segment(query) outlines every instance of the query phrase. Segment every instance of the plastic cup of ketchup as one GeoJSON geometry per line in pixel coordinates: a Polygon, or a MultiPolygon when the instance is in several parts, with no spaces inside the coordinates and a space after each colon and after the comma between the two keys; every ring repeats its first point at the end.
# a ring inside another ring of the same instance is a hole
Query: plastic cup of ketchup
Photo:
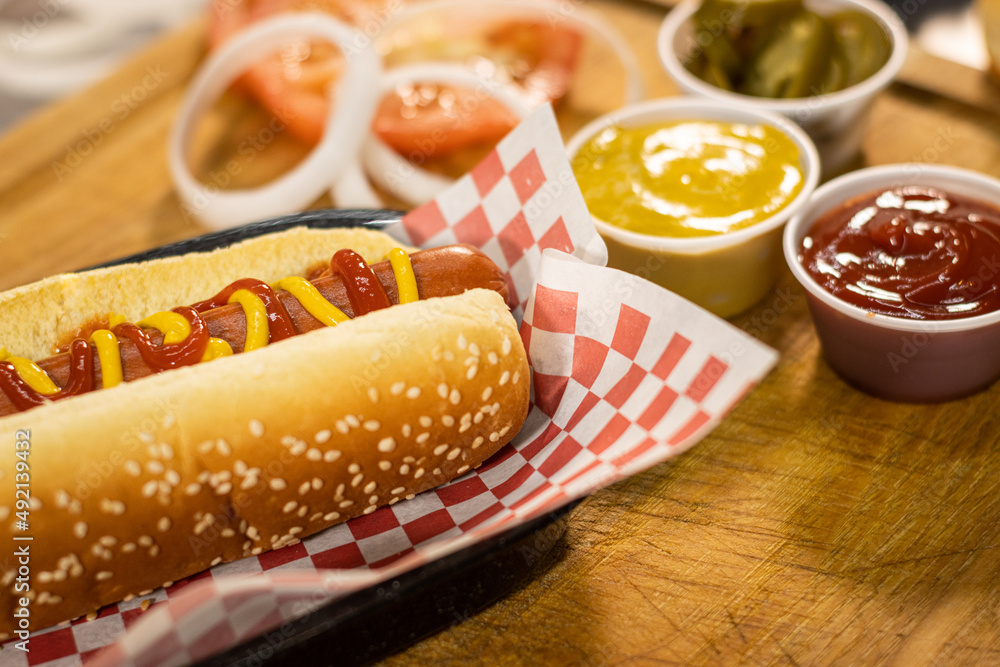
{"type": "Polygon", "coordinates": [[[784,115],[803,127],[818,148],[825,179],[843,172],[861,150],[869,110],[877,94],[890,84],[904,63],[908,48],[907,30],[892,8],[879,0],[770,0],[766,2],[740,2],[736,0],[685,0],[672,9],[661,24],[657,45],[663,69],[685,94],[723,102],[746,109],[762,110],[784,115]],[[710,58],[715,76],[692,72],[690,63],[704,55],[710,58]],[[775,31],[775,22],[787,19],[790,11],[807,10],[802,18],[814,20],[796,21],[775,31]],[[732,47],[752,43],[759,64],[732,47]],[[748,74],[764,80],[745,86],[735,85],[748,74]],[[746,26],[745,33],[734,36],[729,33],[739,26],[746,26]],[[881,65],[866,66],[865,59],[876,57],[881,65]],[[762,34],[759,43],[753,40],[755,31],[762,34]]]}
{"type": "Polygon", "coordinates": [[[787,264],[804,289],[823,353],[830,367],[848,383],[877,397],[904,402],[937,402],[959,398],[984,389],[1000,377],[1000,180],[960,168],[899,163],[860,170],[833,180],[816,190],[806,207],[786,225],[782,244],[787,264]]]}
{"type": "Polygon", "coordinates": [[[630,105],[597,119],[580,130],[566,145],[573,170],[598,231],[608,246],[608,265],[653,281],[723,318],[737,314],[754,305],[771,289],[782,269],[781,228],[807,201],[819,179],[819,160],[815,148],[803,130],[782,116],[693,98],[664,98],[630,105]]]}

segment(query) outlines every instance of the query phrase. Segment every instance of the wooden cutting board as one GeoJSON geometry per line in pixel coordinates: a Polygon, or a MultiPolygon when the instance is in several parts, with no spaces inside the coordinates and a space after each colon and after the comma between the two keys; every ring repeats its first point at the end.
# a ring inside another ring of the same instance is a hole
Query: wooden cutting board
{"type": "MultiPolygon", "coordinates": [[[[822,359],[801,291],[787,274],[775,290],[735,323],[782,352],[778,368],[703,443],[676,459],[590,496],[573,512],[565,538],[538,564],[531,582],[488,609],[384,662],[391,665],[474,662],[485,664],[994,664],[1000,657],[1000,386],[956,402],[926,406],[889,403],[860,394],[836,378],[822,359]]],[[[44,109],[0,137],[0,289],[206,232],[181,210],[167,171],[164,145],[185,87],[204,52],[204,23],[198,22],[136,56],[111,78],[70,99],[44,109]]],[[[1000,124],[998,92],[979,73],[915,52],[895,85],[878,97],[868,126],[861,165],[906,161],[959,165],[1000,177],[1000,124]]],[[[655,35],[665,7],[595,0],[587,5],[629,37],[651,96],[677,94],[655,60],[655,35]]],[[[207,134],[254,123],[257,114],[236,96],[224,99],[205,123],[207,134]]],[[[279,141],[243,177],[256,182],[279,173],[303,155],[301,147],[279,141]]],[[[205,144],[202,165],[223,159],[227,147],[210,149],[205,144]]],[[[618,83],[596,77],[589,83],[598,90],[618,83]]]]}

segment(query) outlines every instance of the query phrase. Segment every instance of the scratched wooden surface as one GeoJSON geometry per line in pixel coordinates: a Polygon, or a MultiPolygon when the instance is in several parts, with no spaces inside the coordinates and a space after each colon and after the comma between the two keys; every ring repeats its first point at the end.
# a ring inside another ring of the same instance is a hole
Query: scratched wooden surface
{"type": "MultiPolygon", "coordinates": [[[[786,274],[776,290],[735,322],[782,352],[779,366],[718,429],[693,450],[666,464],[590,496],[573,512],[565,537],[536,564],[531,581],[492,607],[384,661],[386,665],[478,662],[484,664],[1000,664],[1000,480],[1000,386],[961,401],[929,406],[898,405],[870,398],[839,382],[822,360],[801,292],[786,274]]],[[[203,53],[204,24],[198,23],[140,54],[110,79],[67,101],[45,109],[0,137],[0,289],[205,232],[204,228],[182,213],[166,172],[165,141],[186,83],[203,53]]],[[[915,52],[897,82],[876,101],[859,165],[912,160],[960,165],[1000,177],[1000,118],[996,114],[997,92],[972,71],[915,52]]],[[[656,63],[653,46],[664,7],[594,1],[591,6],[628,35],[653,96],[675,92],[656,63]]],[[[301,149],[278,142],[242,178],[260,181],[301,158],[301,149]]],[[[234,97],[215,108],[205,131],[252,125],[256,114],[234,97]]],[[[225,156],[205,149],[207,163],[225,156]]]]}

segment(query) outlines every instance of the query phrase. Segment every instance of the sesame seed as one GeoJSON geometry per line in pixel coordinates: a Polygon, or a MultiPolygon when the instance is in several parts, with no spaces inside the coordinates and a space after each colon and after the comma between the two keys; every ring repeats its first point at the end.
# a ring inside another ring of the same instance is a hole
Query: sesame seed
{"type": "Polygon", "coordinates": [[[369,498],[369,504],[372,505],[377,505],[379,499],[377,495],[371,495],[369,498]]]}
{"type": "Polygon", "coordinates": [[[437,392],[439,396],[443,399],[447,398],[449,393],[449,389],[448,385],[444,383],[440,383],[437,387],[437,392]]]}
{"type": "Polygon", "coordinates": [[[505,435],[510,430],[511,426],[507,425],[502,428],[499,432],[499,433],[501,437],[505,435]]]}
{"type": "Polygon", "coordinates": [[[314,437],[314,441],[318,444],[323,444],[327,442],[331,438],[332,432],[328,429],[318,431],[314,437]]]}
{"type": "Polygon", "coordinates": [[[345,484],[341,483],[338,486],[335,492],[334,500],[338,501],[343,499],[343,495],[346,488],[345,484]]]}
{"type": "Polygon", "coordinates": [[[390,394],[394,396],[398,396],[404,392],[406,388],[406,382],[399,381],[392,384],[390,388],[390,394]]]}
{"type": "Polygon", "coordinates": [[[314,477],[312,481],[312,486],[313,490],[319,490],[323,488],[324,483],[322,479],[318,477],[314,477]]]}
{"type": "Polygon", "coordinates": [[[477,357],[481,355],[480,347],[474,342],[469,345],[469,352],[477,356],[477,357]]]}
{"type": "Polygon", "coordinates": [[[391,491],[392,496],[393,495],[399,495],[405,492],[405,487],[397,487],[391,491]]]}
{"type": "Polygon", "coordinates": [[[254,526],[249,526],[246,531],[246,536],[251,539],[254,540],[258,539],[259,535],[258,529],[254,526]]]}
{"type": "Polygon", "coordinates": [[[329,450],[324,454],[323,459],[326,462],[333,462],[340,458],[341,454],[340,450],[329,450]]]}
{"type": "Polygon", "coordinates": [[[519,383],[520,376],[520,372],[519,371],[515,371],[512,377],[512,381],[514,385],[519,383]]]}
{"type": "Polygon", "coordinates": [[[155,441],[155,437],[151,434],[147,432],[140,431],[137,435],[140,440],[145,443],[149,444],[155,441]]]}
{"type": "Polygon", "coordinates": [[[258,555],[262,553],[264,548],[260,547],[256,547],[251,551],[251,555],[258,555]]]}
{"type": "Polygon", "coordinates": [[[402,464],[399,469],[400,474],[405,475],[409,473],[410,469],[410,465],[406,464],[402,464]]]}
{"type": "Polygon", "coordinates": [[[421,394],[421,389],[417,386],[413,386],[408,389],[406,393],[406,397],[410,399],[414,399],[418,398],[421,394]]]}
{"type": "Polygon", "coordinates": [[[139,463],[133,460],[125,461],[124,468],[128,474],[137,477],[141,475],[142,471],[141,467],[139,463]]]}
{"type": "Polygon", "coordinates": [[[323,517],[323,513],[322,512],[318,512],[310,516],[309,520],[310,522],[314,522],[322,518],[323,517]]]}
{"type": "Polygon", "coordinates": [[[354,474],[359,473],[361,469],[360,465],[356,463],[349,464],[348,471],[350,474],[354,474]]]}
{"type": "Polygon", "coordinates": [[[248,424],[249,431],[252,436],[256,438],[261,438],[264,434],[265,430],[264,426],[262,422],[256,419],[251,419],[248,424]]]}
{"type": "Polygon", "coordinates": [[[387,460],[381,460],[378,464],[379,469],[383,471],[389,471],[392,467],[392,463],[387,460]]]}
{"type": "Polygon", "coordinates": [[[471,423],[463,423],[460,427],[459,429],[459,433],[464,433],[469,430],[471,429],[472,425],[471,423]]]}
{"type": "Polygon", "coordinates": [[[99,571],[95,576],[96,581],[104,581],[109,579],[113,577],[113,573],[109,571],[99,571]]]}
{"type": "Polygon", "coordinates": [[[311,489],[311,485],[309,481],[306,481],[301,484],[298,489],[299,495],[304,495],[308,493],[311,489]]]}
{"type": "Polygon", "coordinates": [[[255,473],[246,477],[240,485],[240,490],[248,490],[256,486],[259,481],[259,479],[255,473]]]}
{"type": "Polygon", "coordinates": [[[152,545],[154,546],[150,547],[148,553],[150,557],[157,557],[160,552],[160,547],[157,545],[152,545]]]}
{"type": "Polygon", "coordinates": [[[233,487],[232,483],[226,482],[217,487],[215,491],[216,491],[216,495],[224,495],[229,493],[232,491],[233,487]]]}
{"type": "Polygon", "coordinates": [[[375,481],[371,481],[365,486],[363,490],[365,494],[370,494],[377,488],[377,484],[375,481]]]}
{"type": "Polygon", "coordinates": [[[441,444],[434,448],[433,452],[435,456],[439,456],[449,449],[449,444],[441,444]]]}
{"type": "Polygon", "coordinates": [[[468,345],[467,341],[463,333],[460,332],[458,336],[457,343],[457,347],[462,350],[466,349],[468,345]]]}
{"type": "Polygon", "coordinates": [[[284,505],[282,509],[283,513],[287,514],[292,512],[298,507],[298,503],[295,501],[289,501],[284,505]]]}
{"type": "Polygon", "coordinates": [[[323,452],[316,448],[310,448],[306,454],[306,458],[311,461],[321,461],[323,457],[323,452]]]}
{"type": "Polygon", "coordinates": [[[425,444],[429,440],[430,436],[430,432],[425,432],[417,436],[415,440],[418,444],[425,444]]]}
{"type": "Polygon", "coordinates": [[[218,439],[216,445],[216,449],[219,453],[224,456],[229,456],[231,453],[231,448],[229,444],[226,440],[222,439],[218,439]]]}
{"type": "Polygon", "coordinates": [[[501,435],[497,432],[492,432],[489,437],[489,440],[494,443],[499,441],[501,435]]]}
{"type": "Polygon", "coordinates": [[[414,474],[414,478],[417,479],[421,478],[425,473],[425,470],[422,468],[418,468],[416,472],[414,474]]]}
{"type": "Polygon", "coordinates": [[[346,415],[345,419],[349,426],[353,428],[359,428],[361,425],[359,418],[353,415],[346,415]]]}
{"type": "Polygon", "coordinates": [[[493,390],[492,386],[487,386],[483,391],[481,395],[481,401],[488,401],[492,394],[493,390]]]}
{"type": "Polygon", "coordinates": [[[297,512],[298,517],[303,517],[307,514],[309,509],[307,505],[302,505],[297,512]]]}
{"type": "Polygon", "coordinates": [[[340,501],[339,506],[341,509],[346,508],[351,506],[355,503],[351,500],[345,500],[341,502],[340,501]]]}
{"type": "Polygon", "coordinates": [[[99,543],[106,547],[113,547],[117,543],[117,539],[115,537],[108,535],[99,538],[99,543]]]}
{"type": "Polygon", "coordinates": [[[396,504],[399,500],[399,498],[398,497],[394,497],[390,499],[388,503],[390,506],[396,504]]]}
{"type": "Polygon", "coordinates": [[[151,537],[147,535],[143,535],[138,538],[137,542],[140,546],[147,547],[151,546],[154,543],[151,537]]]}
{"type": "Polygon", "coordinates": [[[458,457],[461,453],[461,449],[457,447],[448,452],[446,459],[450,461],[458,457]]]}
{"type": "Polygon", "coordinates": [[[283,490],[288,486],[284,479],[275,477],[269,481],[269,485],[272,490],[279,491],[283,490]]]}
{"type": "Polygon", "coordinates": [[[472,449],[476,449],[482,445],[485,439],[481,436],[477,436],[474,440],[472,444],[472,449]]]}
{"type": "Polygon", "coordinates": [[[372,513],[377,509],[377,505],[369,505],[363,512],[364,516],[372,513]]]}
{"type": "Polygon", "coordinates": [[[469,367],[466,373],[466,379],[470,381],[476,377],[478,370],[478,365],[473,365],[469,367]]]}
{"type": "Polygon", "coordinates": [[[73,530],[74,534],[77,538],[82,539],[86,536],[88,530],[88,526],[85,522],[81,521],[75,524],[73,530]]]}
{"type": "Polygon", "coordinates": [[[179,473],[175,470],[171,469],[166,471],[165,477],[167,481],[170,485],[175,487],[179,485],[181,480],[179,473]]]}
{"type": "Polygon", "coordinates": [[[482,411],[478,411],[480,412],[477,412],[473,419],[473,423],[478,425],[479,424],[483,421],[484,417],[484,413],[482,411]]]}
{"type": "Polygon", "coordinates": [[[404,438],[409,438],[412,433],[412,427],[408,423],[401,426],[401,433],[404,438]]]}
{"type": "Polygon", "coordinates": [[[369,387],[367,394],[369,399],[372,403],[378,403],[379,399],[379,393],[376,387],[372,386],[373,387],[369,387]]]}
{"type": "Polygon", "coordinates": [[[121,550],[124,553],[130,553],[136,550],[137,546],[134,542],[129,542],[122,545],[121,550]]]}
{"type": "Polygon", "coordinates": [[[192,496],[197,495],[200,491],[201,485],[197,483],[191,483],[186,486],[184,491],[186,495],[192,496]]]}
{"type": "Polygon", "coordinates": [[[198,447],[198,451],[203,454],[207,453],[213,449],[216,444],[212,441],[206,441],[201,443],[198,447]]]}
{"type": "Polygon", "coordinates": [[[306,452],[308,447],[304,441],[297,441],[290,449],[290,453],[294,456],[298,456],[306,452]]]}
{"type": "Polygon", "coordinates": [[[231,528],[225,528],[220,533],[222,537],[226,538],[230,538],[234,536],[235,536],[235,531],[231,528]]]}
{"type": "Polygon", "coordinates": [[[441,421],[444,426],[449,427],[454,426],[455,420],[451,415],[446,415],[441,416],[441,421]]]}
{"type": "Polygon", "coordinates": [[[68,508],[69,512],[73,514],[82,514],[82,505],[79,500],[73,499],[68,508]]]}
{"type": "Polygon", "coordinates": [[[215,557],[210,563],[210,566],[214,566],[220,564],[223,560],[221,556],[217,556],[219,557],[215,557]]]}
{"type": "Polygon", "coordinates": [[[342,420],[336,420],[335,427],[338,432],[345,435],[349,433],[350,428],[346,421],[342,420]]]}
{"type": "Polygon", "coordinates": [[[501,350],[504,356],[508,355],[512,349],[512,344],[509,338],[505,336],[503,341],[501,350]]]}
{"type": "Polygon", "coordinates": [[[147,498],[152,497],[156,493],[158,486],[157,482],[154,480],[152,480],[143,485],[141,492],[142,496],[147,498]]]}
{"type": "Polygon", "coordinates": [[[487,356],[490,364],[495,365],[499,362],[498,356],[494,351],[490,351],[487,356]]]}
{"type": "MultiPolygon", "coordinates": [[[[60,508],[64,508],[68,507],[72,499],[70,495],[64,490],[59,489],[56,493],[55,498],[56,506],[60,508]]],[[[2,508],[7,510],[9,513],[9,508],[2,508]]]]}
{"type": "Polygon", "coordinates": [[[174,459],[174,450],[169,444],[165,443],[161,443],[161,449],[163,458],[168,461],[174,459]]]}
{"type": "Polygon", "coordinates": [[[171,521],[169,517],[165,516],[157,522],[157,527],[160,532],[165,532],[169,530],[171,526],[171,521]]]}
{"type": "Polygon", "coordinates": [[[354,476],[351,482],[351,487],[355,487],[359,486],[362,481],[363,481],[364,477],[363,473],[359,473],[354,476]]]}
{"type": "Polygon", "coordinates": [[[323,516],[323,520],[326,521],[332,521],[338,518],[339,518],[340,514],[337,512],[333,511],[323,516]]]}
{"type": "Polygon", "coordinates": [[[52,573],[46,571],[42,571],[38,573],[37,578],[38,583],[45,584],[52,582],[53,577],[52,573]]]}
{"type": "Polygon", "coordinates": [[[433,425],[433,419],[428,416],[420,416],[418,421],[422,427],[427,428],[433,425]]]}
{"type": "Polygon", "coordinates": [[[378,451],[385,453],[390,453],[396,449],[396,442],[394,438],[390,437],[381,439],[377,446],[378,451]]]}
{"type": "Polygon", "coordinates": [[[376,420],[366,420],[363,425],[364,429],[370,432],[374,432],[380,430],[381,426],[380,422],[376,420]]]}
{"type": "Polygon", "coordinates": [[[289,529],[289,534],[292,535],[296,535],[304,531],[304,528],[300,526],[295,526],[289,529]]]}

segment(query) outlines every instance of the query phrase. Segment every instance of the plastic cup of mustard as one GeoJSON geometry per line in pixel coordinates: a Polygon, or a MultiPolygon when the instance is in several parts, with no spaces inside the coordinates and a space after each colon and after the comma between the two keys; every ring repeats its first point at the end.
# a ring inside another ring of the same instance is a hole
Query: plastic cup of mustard
{"type": "MultiPolygon", "coordinates": [[[[869,109],[877,94],[894,80],[906,57],[909,42],[905,26],[889,6],[878,0],[802,0],[811,18],[851,15],[872,18],[876,35],[857,34],[863,30],[848,31],[846,49],[851,55],[872,51],[877,38],[885,41],[886,52],[883,66],[856,83],[844,76],[823,76],[819,79],[796,78],[788,69],[788,63],[813,62],[817,68],[829,66],[831,55],[823,51],[836,41],[829,28],[822,26],[823,40],[808,38],[796,46],[793,35],[816,27],[807,24],[786,28],[774,40],[777,44],[770,59],[761,63],[757,69],[768,69],[748,86],[755,94],[724,89],[727,81],[724,73],[697,75],[684,64],[702,53],[715,53],[715,62],[730,60],[734,67],[746,66],[746,57],[735,57],[729,45],[722,54],[716,53],[726,42],[718,37],[742,15],[735,0],[685,0],[669,12],[661,26],[658,37],[658,50],[661,62],[668,74],[685,94],[724,102],[744,108],[783,114],[804,128],[819,150],[824,179],[842,173],[861,151],[869,109]],[[714,2],[722,6],[721,19],[702,21],[697,28],[695,18],[703,2],[714,2]],[[829,80],[839,78],[847,87],[840,88],[829,80]],[[824,46],[817,48],[816,41],[822,41],[824,46]],[[763,96],[771,93],[785,97],[763,96]]],[[[780,12],[791,0],[752,0],[753,9],[780,12]]]]}
{"type": "Polygon", "coordinates": [[[655,282],[724,318],[748,309],[766,295],[782,270],[781,231],[784,224],[804,205],[818,182],[820,168],[816,148],[801,129],[780,115],[690,98],[667,98],[630,105],[587,124],[567,144],[567,152],[598,231],[608,246],[609,265],[655,282]]]}
{"type": "Polygon", "coordinates": [[[960,168],[919,164],[898,164],[866,168],[837,178],[817,189],[806,208],[792,218],[784,230],[783,249],[789,268],[804,288],[824,357],[831,368],[848,383],[879,398],[908,402],[937,402],[959,398],[981,390],[1000,378],[1000,307],[1000,277],[1000,180],[960,168]],[[970,207],[970,203],[983,206],[985,212],[970,207]]]}

